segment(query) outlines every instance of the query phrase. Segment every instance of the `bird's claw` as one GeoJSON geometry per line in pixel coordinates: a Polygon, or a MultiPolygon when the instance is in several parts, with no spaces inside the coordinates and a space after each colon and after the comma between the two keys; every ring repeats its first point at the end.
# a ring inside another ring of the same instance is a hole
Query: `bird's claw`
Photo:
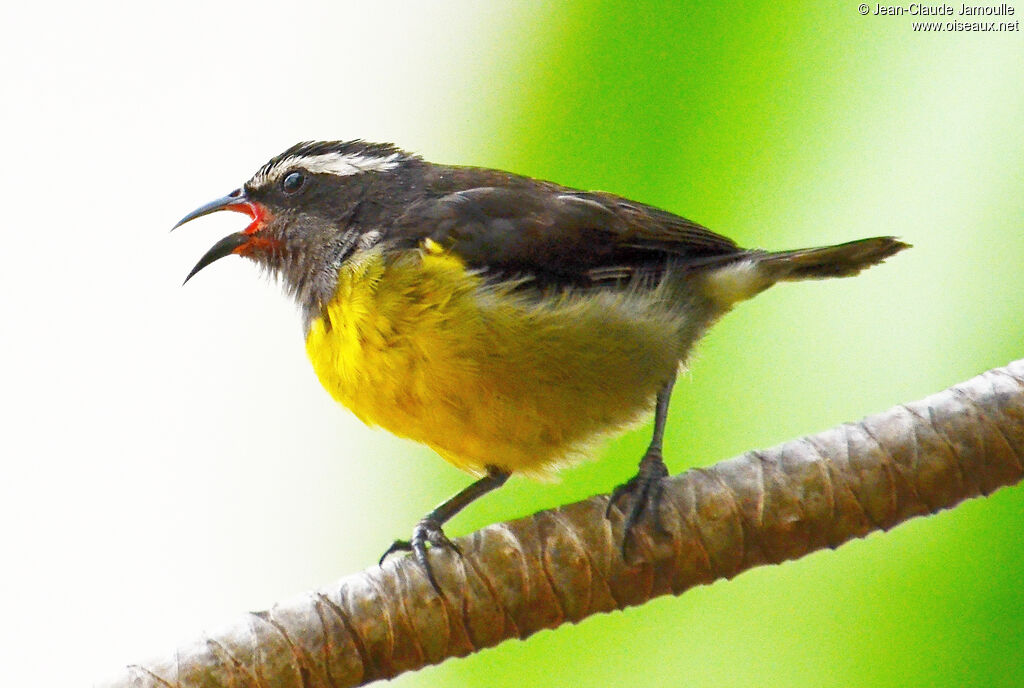
{"type": "Polygon", "coordinates": [[[612,491],[606,508],[605,517],[609,518],[612,510],[624,497],[632,497],[623,528],[623,538],[621,548],[623,559],[627,561],[627,547],[633,536],[633,532],[645,512],[650,512],[655,529],[661,534],[670,534],[664,524],[660,512],[660,503],[664,493],[664,478],[668,476],[668,471],[659,453],[649,451],[642,460],[637,474],[625,483],[618,486],[612,491]]]}
{"type": "Polygon", "coordinates": [[[433,548],[440,548],[452,550],[461,557],[462,553],[461,549],[447,537],[438,521],[429,517],[420,520],[415,526],[410,540],[395,540],[382,555],[379,562],[381,565],[390,554],[400,551],[410,551],[419,565],[424,571],[429,581],[436,592],[441,593],[440,587],[435,577],[427,555],[427,543],[433,548]]]}

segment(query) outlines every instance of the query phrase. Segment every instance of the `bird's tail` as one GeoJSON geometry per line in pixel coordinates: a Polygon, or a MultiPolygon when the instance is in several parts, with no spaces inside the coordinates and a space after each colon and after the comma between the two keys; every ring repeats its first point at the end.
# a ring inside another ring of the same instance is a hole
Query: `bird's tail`
{"type": "Polygon", "coordinates": [[[778,282],[852,276],[910,246],[894,237],[875,237],[832,246],[779,252],[750,251],[730,256],[730,261],[705,272],[707,295],[727,309],[738,302],[749,298],[778,282]]]}
{"type": "Polygon", "coordinates": [[[764,254],[756,259],[758,263],[772,282],[852,276],[867,268],[877,264],[889,257],[911,246],[894,237],[886,236],[858,240],[837,245],[764,254]]]}

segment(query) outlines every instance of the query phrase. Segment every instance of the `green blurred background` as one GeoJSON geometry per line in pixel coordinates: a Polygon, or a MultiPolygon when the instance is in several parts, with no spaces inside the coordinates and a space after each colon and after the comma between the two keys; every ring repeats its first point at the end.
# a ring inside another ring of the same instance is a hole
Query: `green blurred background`
{"type": "MultiPolygon", "coordinates": [[[[913,399],[1024,355],[1024,132],[1024,56],[1021,34],[918,34],[906,18],[859,16],[855,3],[572,2],[545,9],[516,71],[496,69],[490,76],[491,90],[476,94],[488,118],[456,138],[461,160],[513,170],[583,188],[605,189],[678,212],[751,246],[788,249],[893,232],[916,247],[857,279],[779,287],[740,307],[709,334],[676,392],[665,446],[673,472],[820,429],[913,399]]],[[[1024,680],[1024,491],[1018,488],[801,561],[749,572],[734,580],[496,648],[399,681],[401,685],[862,686],[1019,686],[1024,680]]],[[[649,437],[646,427],[608,445],[600,461],[565,473],[559,486],[512,483],[451,524],[452,534],[606,490],[630,474],[649,437]]],[[[443,482],[426,460],[422,480],[436,481],[438,496],[458,488],[466,481],[448,473],[443,482]]],[[[410,506],[403,519],[415,518],[421,505],[410,506]]]]}
{"type": "MultiPolygon", "coordinates": [[[[16,649],[0,670],[9,685],[84,685],[125,663],[164,653],[197,632],[371,565],[393,537],[405,536],[422,513],[470,480],[425,449],[365,428],[328,399],[305,360],[295,308],[242,261],[225,261],[179,289],[188,268],[217,238],[240,228],[239,217],[210,217],[169,237],[165,232],[183,213],[237,186],[270,156],[298,140],[361,137],[395,142],[436,161],[502,168],[582,188],[607,190],[682,214],[748,245],[782,250],[895,233],[915,247],[855,279],[783,285],[741,306],[710,332],[675,390],[665,452],[675,473],[911,401],[1024,355],[1024,46],[1020,33],[916,33],[909,17],[861,16],[855,3],[385,2],[181,2],[153,7],[113,1],[10,4],[0,11],[5,263],[0,275],[2,342],[0,533],[10,562],[0,570],[5,609],[0,645],[16,649]]],[[[830,551],[499,647],[397,679],[397,686],[1020,686],[1024,680],[1024,489],[1016,488],[830,551]]],[[[516,479],[451,522],[451,535],[607,491],[631,475],[649,437],[649,426],[610,442],[595,461],[565,472],[557,485],[516,479]]]]}

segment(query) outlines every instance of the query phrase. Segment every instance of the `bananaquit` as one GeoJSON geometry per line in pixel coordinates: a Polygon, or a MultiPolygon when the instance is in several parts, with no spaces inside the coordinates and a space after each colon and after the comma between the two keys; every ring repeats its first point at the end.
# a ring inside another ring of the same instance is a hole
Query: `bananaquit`
{"type": "Polygon", "coordinates": [[[278,277],[301,309],[307,352],[322,386],[363,421],[425,444],[479,479],[420,519],[408,541],[398,540],[385,553],[410,549],[436,588],[426,546],[456,549],[441,529],[444,523],[477,498],[502,485],[513,473],[542,476],[586,454],[598,439],[641,421],[654,409],[654,435],[634,477],[614,490],[608,509],[624,504],[626,515],[623,547],[646,510],[658,525],[658,505],[667,471],[662,455],[662,440],[673,382],[689,351],[710,325],[735,305],[781,281],[851,276],[908,247],[893,237],[870,238],[828,247],[779,252],[742,249],[731,240],[674,214],[604,192],[586,192],[496,170],[433,164],[393,146],[356,141],[299,143],[267,162],[242,187],[186,215],[178,225],[219,210],[239,211],[252,219],[246,230],[222,238],[197,263],[187,278],[230,253],[250,259],[278,277]]]}

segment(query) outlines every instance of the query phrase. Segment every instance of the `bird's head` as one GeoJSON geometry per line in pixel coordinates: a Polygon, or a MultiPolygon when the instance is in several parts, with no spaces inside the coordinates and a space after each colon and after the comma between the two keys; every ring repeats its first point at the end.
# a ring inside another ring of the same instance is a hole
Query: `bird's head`
{"type": "Polygon", "coordinates": [[[174,228],[212,212],[227,210],[248,214],[251,222],[243,231],[228,235],[216,243],[196,264],[185,281],[218,259],[235,254],[254,261],[282,279],[287,289],[308,309],[332,295],[338,267],[352,254],[380,236],[380,225],[374,221],[384,213],[401,209],[404,197],[415,184],[415,171],[421,160],[389,144],[376,144],[359,141],[301,142],[268,161],[243,186],[187,214],[174,228]]]}

